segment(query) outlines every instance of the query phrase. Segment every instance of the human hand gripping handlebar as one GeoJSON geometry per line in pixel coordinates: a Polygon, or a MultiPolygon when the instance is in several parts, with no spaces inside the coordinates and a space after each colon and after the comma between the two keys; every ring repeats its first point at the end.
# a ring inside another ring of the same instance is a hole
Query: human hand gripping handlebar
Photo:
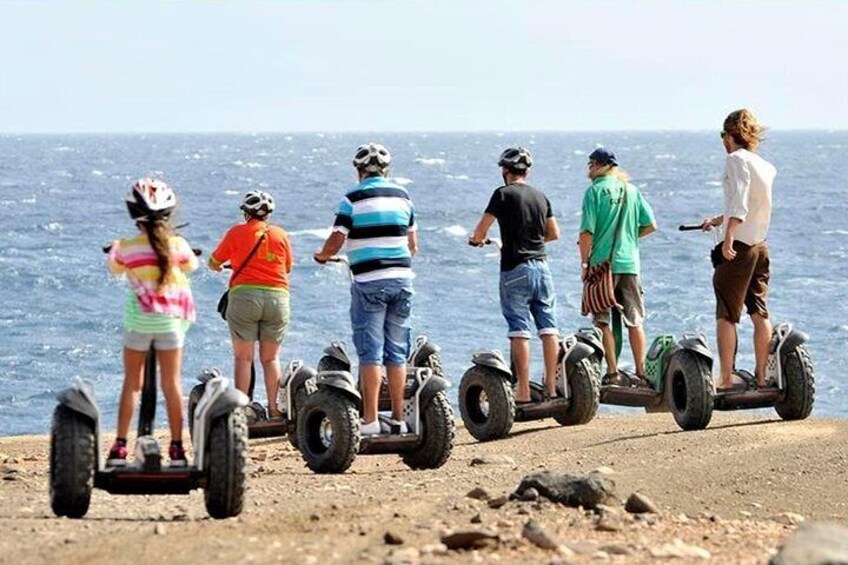
{"type": "Polygon", "coordinates": [[[469,237],[467,244],[473,247],[483,247],[487,245],[491,245],[496,246],[498,250],[502,249],[502,241],[497,238],[487,238],[479,243],[475,242],[469,237]]]}

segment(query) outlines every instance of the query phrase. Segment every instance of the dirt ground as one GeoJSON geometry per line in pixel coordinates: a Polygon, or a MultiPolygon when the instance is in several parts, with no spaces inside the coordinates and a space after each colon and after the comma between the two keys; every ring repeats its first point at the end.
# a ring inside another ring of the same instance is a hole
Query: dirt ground
{"type": "Polygon", "coordinates": [[[765,563],[803,518],[848,523],[848,421],[818,420],[785,423],[770,417],[717,413],[707,431],[680,432],[669,414],[633,414],[599,417],[586,426],[562,429],[551,420],[516,425],[508,439],[482,444],[475,441],[459,426],[453,456],[441,470],[409,471],[396,455],[360,456],[345,475],[323,476],[313,475],[283,438],[252,440],[246,509],[238,518],[216,521],[206,515],[201,491],[187,496],[114,496],[95,490],[89,514],[82,520],[55,519],[47,501],[48,439],[42,436],[0,438],[0,563],[230,562],[335,563],[630,563],[657,562],[765,563]],[[510,501],[498,508],[465,495],[480,486],[494,498],[513,492],[524,475],[542,469],[573,473],[598,470],[615,483],[620,502],[599,527],[594,514],[545,501],[510,501]],[[489,546],[478,550],[447,551],[439,540],[444,533],[485,530],[497,536],[489,546]],[[560,544],[558,549],[541,549],[522,536],[522,528],[532,519],[560,544]],[[633,491],[647,495],[661,512],[637,516],[624,511],[623,502],[633,491]],[[472,458],[487,454],[509,456],[512,462],[471,466],[472,458]],[[386,543],[387,532],[398,543],[386,543]]]}

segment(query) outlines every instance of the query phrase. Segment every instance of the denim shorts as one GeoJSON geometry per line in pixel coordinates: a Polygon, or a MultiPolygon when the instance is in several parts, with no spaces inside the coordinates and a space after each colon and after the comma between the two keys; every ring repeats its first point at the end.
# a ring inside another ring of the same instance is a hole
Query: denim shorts
{"type": "Polygon", "coordinates": [[[531,317],[540,336],[548,334],[558,335],[556,319],[556,299],[552,276],[546,260],[533,259],[525,262],[511,270],[500,272],[500,301],[503,315],[508,325],[508,338],[531,338],[531,317]]]}
{"type": "Polygon", "coordinates": [[[146,351],[150,349],[151,345],[158,351],[181,349],[184,345],[185,336],[185,332],[178,330],[167,332],[158,333],[134,331],[135,330],[124,330],[123,344],[126,348],[135,351],[146,351]]]}
{"type": "Polygon", "coordinates": [[[351,303],[350,312],[353,334],[353,340],[360,364],[400,366],[405,364],[411,347],[411,332],[410,317],[413,293],[411,279],[386,279],[366,282],[354,282],[351,286],[351,303]]]}

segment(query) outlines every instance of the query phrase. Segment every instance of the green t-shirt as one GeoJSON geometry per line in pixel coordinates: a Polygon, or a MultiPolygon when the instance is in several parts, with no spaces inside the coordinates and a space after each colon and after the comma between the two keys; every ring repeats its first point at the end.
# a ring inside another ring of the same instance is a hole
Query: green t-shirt
{"type": "Polygon", "coordinates": [[[614,274],[640,274],[640,261],[638,243],[639,229],[655,224],[652,209],[636,187],[620,180],[613,176],[608,175],[597,178],[587,189],[583,200],[580,233],[588,232],[593,235],[592,251],[590,256],[589,265],[593,266],[609,259],[614,234],[622,201],[624,187],[627,187],[626,207],[612,260],[612,270],[614,274]]]}

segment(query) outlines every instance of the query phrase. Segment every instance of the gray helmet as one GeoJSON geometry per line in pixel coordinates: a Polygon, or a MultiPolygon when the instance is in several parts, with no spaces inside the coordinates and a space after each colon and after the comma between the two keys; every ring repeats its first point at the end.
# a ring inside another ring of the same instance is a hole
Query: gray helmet
{"type": "Polygon", "coordinates": [[[506,167],[511,170],[516,171],[524,171],[531,167],[533,163],[530,153],[525,148],[518,146],[520,147],[510,147],[503,151],[497,164],[502,167],[506,167]]]}
{"type": "Polygon", "coordinates": [[[273,212],[275,208],[275,203],[273,197],[269,194],[265,192],[257,190],[252,190],[245,194],[241,204],[240,209],[251,216],[259,219],[263,218],[273,212]]]}
{"type": "Polygon", "coordinates": [[[391,162],[391,154],[383,145],[375,143],[368,143],[359,147],[356,152],[352,163],[358,170],[373,173],[378,173],[388,168],[391,162]]]}

